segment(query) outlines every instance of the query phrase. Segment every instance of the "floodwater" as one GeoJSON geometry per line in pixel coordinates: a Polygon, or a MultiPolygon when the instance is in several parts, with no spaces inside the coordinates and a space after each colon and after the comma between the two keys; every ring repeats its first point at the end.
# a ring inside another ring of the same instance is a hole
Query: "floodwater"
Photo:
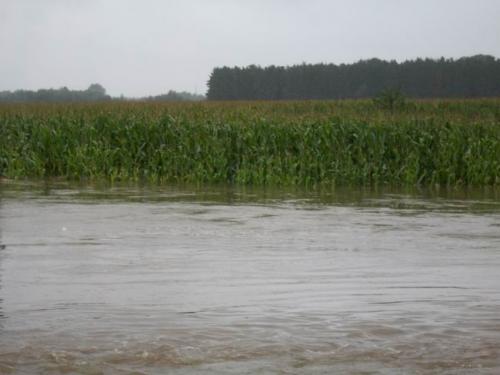
{"type": "Polygon", "coordinates": [[[268,374],[341,373],[368,374],[500,374],[500,195],[494,191],[454,191],[450,192],[346,190],[316,193],[251,191],[227,188],[135,187],[98,188],[4,182],[0,186],[0,373],[165,374],[268,374]]]}

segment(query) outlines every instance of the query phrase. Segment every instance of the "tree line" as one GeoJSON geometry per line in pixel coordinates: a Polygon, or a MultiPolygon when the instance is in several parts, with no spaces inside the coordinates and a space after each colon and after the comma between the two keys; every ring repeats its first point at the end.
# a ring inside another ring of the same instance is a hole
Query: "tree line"
{"type": "Polygon", "coordinates": [[[205,99],[204,95],[195,94],[184,91],[178,92],[173,90],[169,90],[166,94],[163,94],[141,98],[138,100],[153,101],[201,101],[205,99]]]}
{"type": "Polygon", "coordinates": [[[42,89],[35,91],[26,90],[6,91],[0,91],[0,102],[82,102],[100,101],[111,100],[110,96],[106,94],[105,88],[97,83],[93,83],[85,90],[71,90],[66,87],[64,87],[57,89],[42,89]]]}
{"type": "Polygon", "coordinates": [[[207,100],[278,100],[364,98],[374,97],[386,89],[398,90],[408,97],[429,98],[491,97],[500,96],[500,59],[487,55],[477,55],[458,59],[419,59],[400,62],[376,59],[362,60],[352,64],[305,64],[290,66],[274,66],[263,67],[252,65],[245,67],[219,67],[214,69],[208,81],[207,100]]]}
{"type": "Polygon", "coordinates": [[[8,103],[25,102],[84,102],[107,101],[115,100],[118,101],[198,101],[206,99],[203,95],[194,94],[187,92],[178,92],[171,90],[164,94],[139,98],[128,98],[123,96],[117,97],[112,97],[107,94],[105,88],[97,83],[93,83],[85,90],[71,90],[66,87],[55,89],[42,89],[35,91],[26,90],[6,91],[0,91],[0,102],[8,103]]]}

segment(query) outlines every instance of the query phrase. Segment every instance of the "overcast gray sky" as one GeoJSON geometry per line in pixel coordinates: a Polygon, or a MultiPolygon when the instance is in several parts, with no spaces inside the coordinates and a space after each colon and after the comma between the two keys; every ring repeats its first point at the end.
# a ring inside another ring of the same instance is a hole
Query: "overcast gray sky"
{"type": "Polygon", "coordinates": [[[0,0],[0,90],[31,89],[66,86],[76,89],[85,89],[92,82],[99,82],[113,95],[139,96],[162,93],[172,89],[204,93],[210,72],[215,66],[256,65],[290,65],[303,62],[311,63],[326,62],[339,63],[374,57],[401,60],[423,57],[458,57],[483,53],[500,57],[500,0],[0,0]]]}

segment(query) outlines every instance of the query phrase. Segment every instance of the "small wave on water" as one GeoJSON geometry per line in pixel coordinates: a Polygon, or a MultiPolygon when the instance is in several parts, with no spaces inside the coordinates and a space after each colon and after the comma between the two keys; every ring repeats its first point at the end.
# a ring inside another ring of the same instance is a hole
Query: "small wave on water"
{"type": "Polygon", "coordinates": [[[96,374],[101,373],[160,373],[167,369],[171,372],[186,373],[206,372],[211,373],[228,373],[239,368],[238,373],[253,372],[312,373],[326,371],[343,371],[379,373],[421,373],[434,372],[454,374],[459,373],[494,373],[498,370],[500,345],[497,338],[490,334],[472,333],[467,330],[444,329],[410,324],[406,327],[389,322],[366,322],[344,326],[338,325],[333,329],[316,327],[324,332],[292,330],[280,330],[276,327],[263,331],[256,332],[255,328],[246,330],[234,328],[204,329],[182,329],[161,331],[145,340],[124,338],[120,341],[105,340],[97,334],[97,339],[69,337],[64,335],[57,337],[46,337],[42,340],[30,337],[22,347],[8,349],[1,345],[0,368],[1,373],[31,372],[47,372],[96,374]]]}

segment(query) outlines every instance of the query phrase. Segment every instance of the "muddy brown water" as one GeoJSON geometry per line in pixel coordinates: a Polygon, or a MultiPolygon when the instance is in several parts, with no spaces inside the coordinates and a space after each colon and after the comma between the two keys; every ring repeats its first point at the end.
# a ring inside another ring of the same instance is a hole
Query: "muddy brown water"
{"type": "Polygon", "coordinates": [[[96,188],[92,187],[3,182],[0,192],[0,373],[164,374],[305,373],[406,374],[499,374],[500,366],[500,195],[494,191],[450,192],[341,190],[317,193],[252,191],[228,188],[134,187],[96,188]]]}

